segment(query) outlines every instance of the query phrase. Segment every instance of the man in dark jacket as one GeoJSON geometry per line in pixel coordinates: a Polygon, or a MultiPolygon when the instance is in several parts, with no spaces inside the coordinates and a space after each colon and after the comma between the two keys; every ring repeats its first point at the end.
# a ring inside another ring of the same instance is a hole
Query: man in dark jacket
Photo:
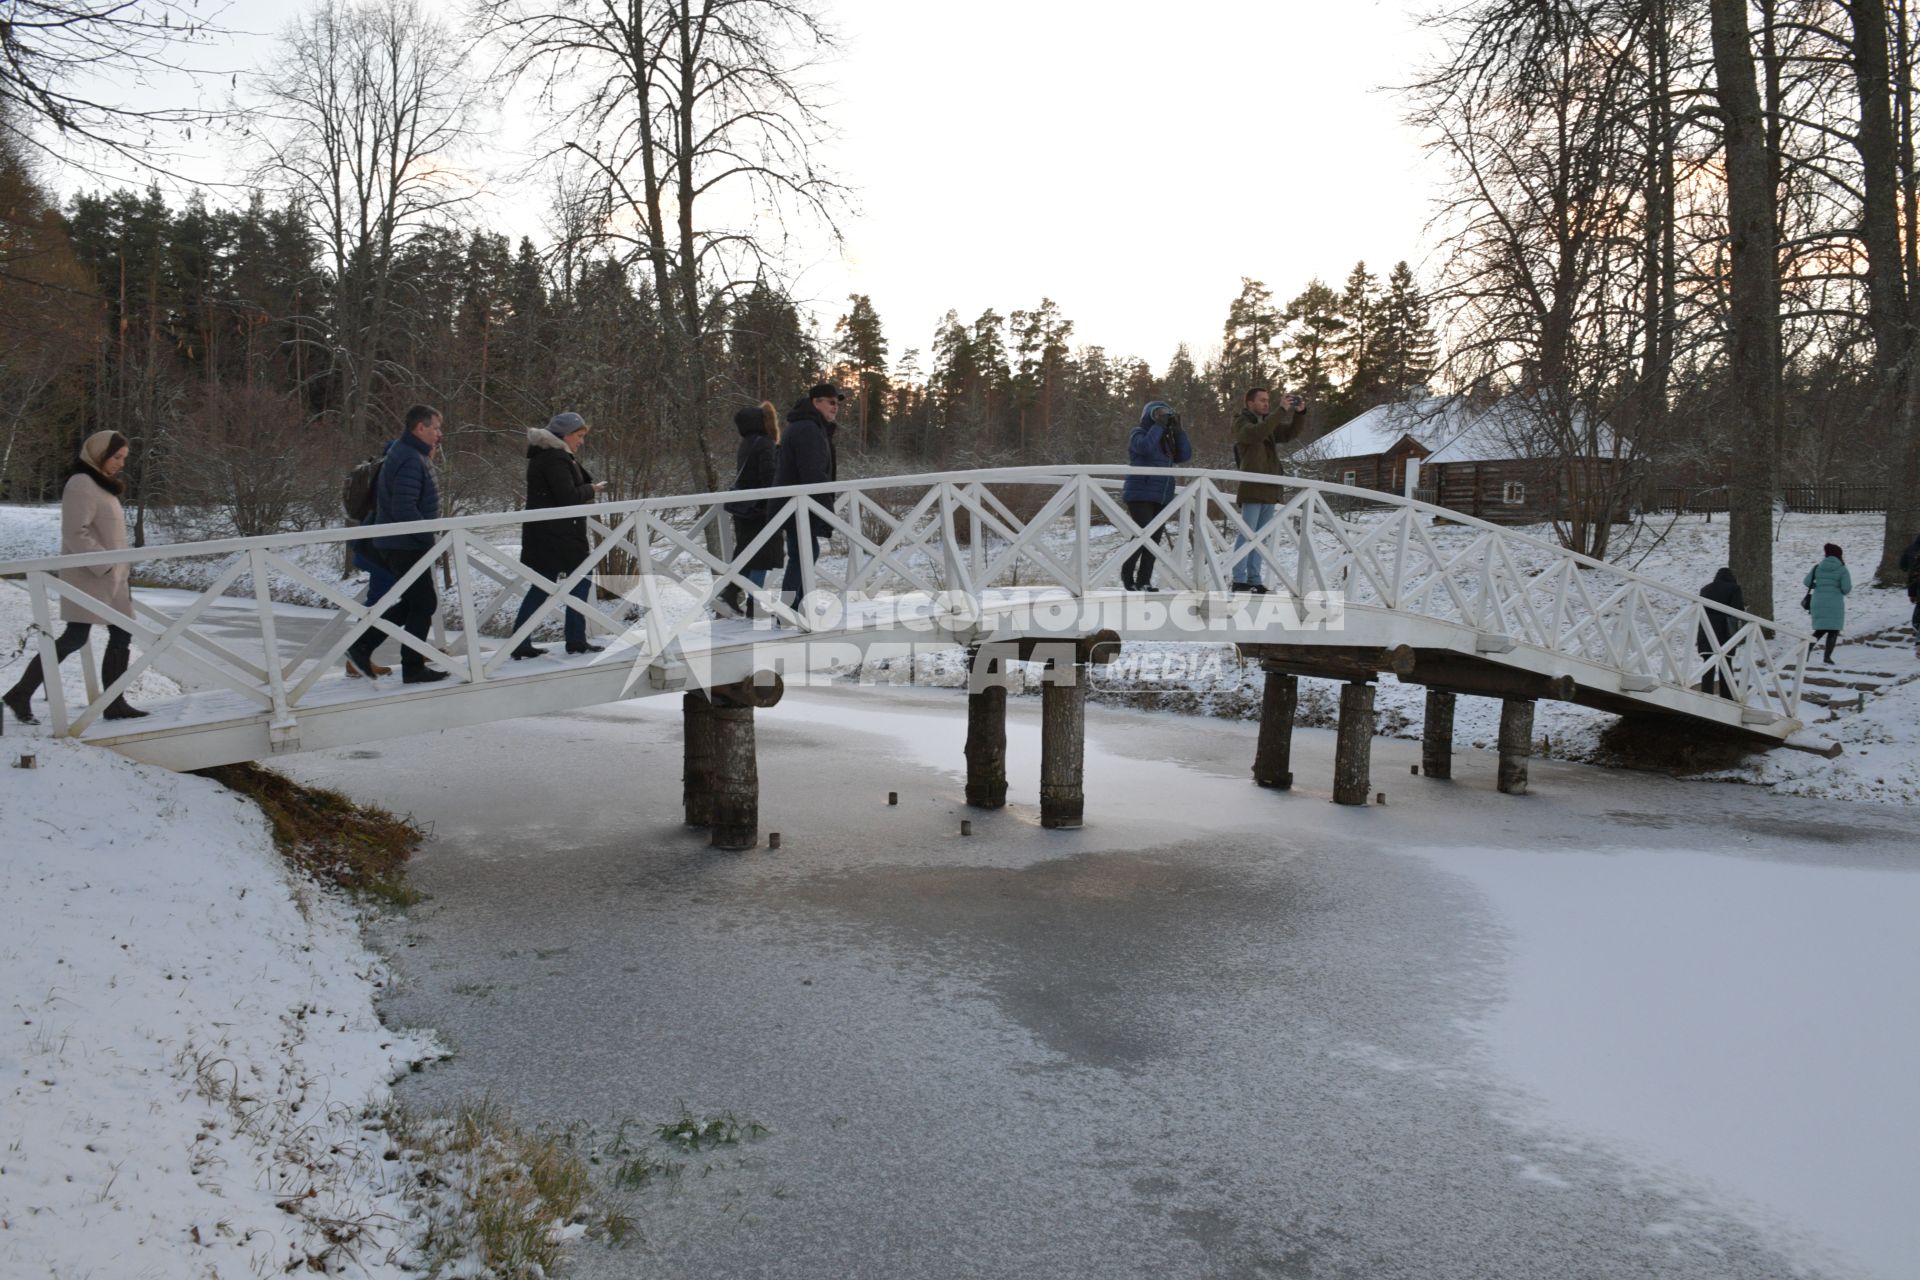
{"type": "MultiPolygon", "coordinates": [[[[778,447],[777,486],[827,483],[837,479],[837,455],[834,443],[835,422],[844,393],[832,383],[819,383],[789,411],[778,447]]],[[[788,523],[785,531],[787,561],[781,589],[784,597],[797,602],[803,590],[800,544],[805,537],[809,563],[816,556],[819,538],[805,510],[800,512],[796,520],[788,523]]]]}
{"type": "MultiPolygon", "coordinates": [[[[526,510],[580,506],[593,502],[606,484],[594,481],[576,457],[590,431],[585,419],[577,413],[565,412],[554,416],[546,427],[528,429],[526,510]]],[[[523,527],[521,560],[527,567],[557,582],[583,563],[591,552],[585,515],[529,522],[523,527]]],[[[563,610],[565,646],[569,654],[593,653],[602,647],[587,641],[585,617],[571,608],[563,610]]],[[[515,620],[516,631],[548,600],[547,591],[531,586],[515,620]]],[[[538,656],[546,651],[526,638],[511,654],[516,660],[538,656]]],[[[569,594],[583,601],[590,599],[591,575],[582,577],[569,594]]]]}
{"type": "MultiPolygon", "coordinates": [[[[375,511],[368,525],[389,525],[439,519],[439,495],[430,460],[443,435],[441,414],[428,406],[417,405],[407,410],[404,433],[388,448],[375,487],[375,511]]],[[[416,577],[384,614],[385,621],[424,641],[439,604],[430,569],[416,577]]],[[[434,535],[423,532],[372,537],[371,548],[397,580],[405,575],[433,548],[434,535]]],[[[348,661],[361,675],[373,677],[372,656],[383,634],[369,626],[348,650],[348,661]]],[[[412,648],[402,646],[402,670],[405,683],[428,683],[446,679],[448,673],[428,667],[425,658],[412,648]]]]}
{"type": "Polygon", "coordinates": [[[1920,536],[1916,536],[1914,540],[1902,553],[1899,559],[1899,567],[1907,573],[1907,591],[1909,599],[1914,605],[1911,622],[1916,634],[1916,657],[1920,657],[1920,536]]]}
{"type": "MultiPolygon", "coordinates": [[[[1235,470],[1279,477],[1284,473],[1278,446],[1298,440],[1306,424],[1305,401],[1299,395],[1286,395],[1279,411],[1271,411],[1270,389],[1256,386],[1245,394],[1244,407],[1233,422],[1235,470]]],[[[1256,534],[1271,520],[1282,495],[1279,485],[1242,480],[1238,486],[1238,505],[1243,519],[1256,534]]],[[[1263,559],[1249,552],[1234,563],[1231,588],[1235,592],[1267,593],[1263,581],[1263,559]]],[[[1236,537],[1236,553],[1249,542],[1246,536],[1236,537]]]]}
{"type": "MultiPolygon", "coordinates": [[[[1718,610],[1708,610],[1706,622],[1697,633],[1697,649],[1702,658],[1708,657],[1734,635],[1741,625],[1740,621],[1718,610]]],[[[1699,591],[1703,598],[1727,609],[1745,611],[1744,593],[1730,567],[1722,567],[1717,572],[1715,578],[1699,591]]],[[[1705,673],[1701,687],[1704,692],[1724,697],[1731,697],[1730,688],[1726,677],[1717,665],[1705,673]]],[[[1731,651],[1723,658],[1728,667],[1732,666],[1733,656],[1731,651]]]]}

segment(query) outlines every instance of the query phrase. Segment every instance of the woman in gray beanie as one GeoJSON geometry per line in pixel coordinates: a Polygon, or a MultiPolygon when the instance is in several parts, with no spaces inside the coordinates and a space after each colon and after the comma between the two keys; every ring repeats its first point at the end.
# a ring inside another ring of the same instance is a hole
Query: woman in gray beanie
{"type": "MultiPolygon", "coordinates": [[[[595,482],[576,457],[590,430],[582,415],[565,411],[555,416],[546,427],[528,429],[526,509],[572,507],[591,503],[606,486],[595,482]]],[[[590,555],[586,516],[582,515],[525,524],[520,559],[529,568],[557,582],[583,563],[590,555]]],[[[604,646],[588,642],[584,617],[570,608],[564,611],[565,650],[570,654],[593,652],[604,646]]],[[[531,586],[515,620],[516,631],[548,598],[549,592],[531,586]]],[[[525,639],[510,655],[517,659],[539,656],[546,650],[525,639]]],[[[583,601],[589,598],[591,575],[578,582],[569,593],[583,601]]]]}

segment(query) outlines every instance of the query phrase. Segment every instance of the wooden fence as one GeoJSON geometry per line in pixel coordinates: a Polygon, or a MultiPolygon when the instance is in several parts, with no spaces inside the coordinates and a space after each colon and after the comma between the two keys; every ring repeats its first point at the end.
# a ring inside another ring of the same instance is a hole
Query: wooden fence
{"type": "MultiPolygon", "coordinates": [[[[1887,503],[1887,487],[1882,485],[1833,484],[1829,485],[1788,485],[1781,490],[1787,510],[1796,512],[1831,514],[1884,511],[1887,503]]],[[[1647,510],[1660,513],[1682,512],[1718,513],[1728,511],[1729,490],[1723,486],[1700,489],[1666,485],[1655,490],[1647,510]]]]}

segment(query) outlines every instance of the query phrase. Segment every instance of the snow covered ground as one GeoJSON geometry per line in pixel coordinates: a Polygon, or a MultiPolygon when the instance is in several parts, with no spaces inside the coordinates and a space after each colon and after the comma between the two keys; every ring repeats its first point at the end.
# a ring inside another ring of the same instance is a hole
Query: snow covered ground
{"type": "Polygon", "coordinates": [[[362,947],[352,907],[287,873],[256,806],[213,782],[134,765],[110,753],[62,740],[24,737],[10,728],[4,740],[8,766],[30,741],[39,767],[0,769],[0,958],[10,991],[0,1049],[0,1275],[23,1277],[258,1275],[357,1258],[361,1274],[400,1275],[417,1231],[409,1165],[387,1158],[391,1144],[377,1120],[390,1080],[437,1051],[425,1038],[391,1032],[376,1017],[372,998],[385,982],[382,964],[362,947]]]}

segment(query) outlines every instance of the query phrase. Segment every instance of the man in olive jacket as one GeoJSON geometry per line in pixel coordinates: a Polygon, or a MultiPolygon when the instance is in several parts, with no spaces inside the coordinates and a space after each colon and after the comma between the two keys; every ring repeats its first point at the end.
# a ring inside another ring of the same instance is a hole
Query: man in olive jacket
{"type": "MultiPolygon", "coordinates": [[[[1305,401],[1293,393],[1283,397],[1281,409],[1271,412],[1271,393],[1267,387],[1254,387],[1245,394],[1245,406],[1234,422],[1235,470],[1275,476],[1284,475],[1278,446],[1298,441],[1306,424],[1305,401]]],[[[1280,500],[1280,485],[1241,480],[1238,487],[1238,505],[1244,520],[1256,534],[1270,521],[1280,500]]],[[[1263,560],[1250,551],[1235,561],[1231,590],[1265,595],[1263,560]]],[[[1236,538],[1236,553],[1248,543],[1245,535],[1236,538]]]]}

